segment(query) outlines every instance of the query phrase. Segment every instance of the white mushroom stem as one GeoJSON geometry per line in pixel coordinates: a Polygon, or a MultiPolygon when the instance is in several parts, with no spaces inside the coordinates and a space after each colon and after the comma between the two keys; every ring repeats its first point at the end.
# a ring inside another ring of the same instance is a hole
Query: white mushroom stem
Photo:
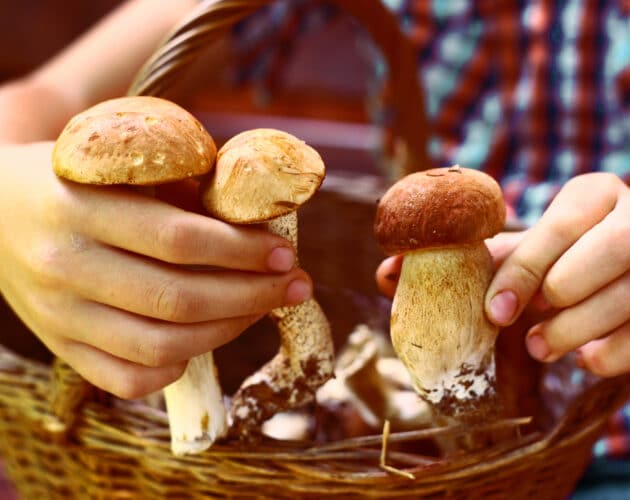
{"type": "MultiPolygon", "coordinates": [[[[222,393],[212,352],[190,359],[184,374],[177,381],[164,388],[164,397],[168,413],[171,438],[171,450],[176,456],[201,453],[210,447],[217,439],[226,435],[227,431],[227,412],[223,403],[222,393]]],[[[155,186],[134,186],[133,190],[150,197],[155,196],[155,186]]]]}
{"type": "MultiPolygon", "coordinates": [[[[302,304],[277,308],[271,311],[269,316],[276,322],[280,337],[280,349],[276,356],[257,372],[245,380],[233,398],[231,412],[231,431],[235,434],[244,437],[257,430],[264,421],[279,412],[301,405],[314,399],[315,391],[333,375],[333,346],[330,327],[326,317],[315,299],[310,299],[302,304]]],[[[267,223],[269,231],[285,238],[292,243],[297,253],[297,212],[293,212],[276,218],[267,223]]]]}
{"type": "Polygon", "coordinates": [[[465,418],[478,418],[493,410],[492,406],[496,404],[495,395],[494,345],[498,329],[487,320],[483,307],[485,294],[493,272],[491,257],[484,243],[417,250],[405,255],[400,278],[392,308],[391,333],[393,344],[401,360],[409,371],[415,388],[424,399],[446,415],[465,418]]]}
{"type": "Polygon", "coordinates": [[[176,456],[199,453],[207,449],[214,443],[216,439],[225,435],[227,431],[227,414],[223,403],[221,390],[212,352],[190,359],[182,377],[163,389],[169,418],[172,451],[176,456]]]}

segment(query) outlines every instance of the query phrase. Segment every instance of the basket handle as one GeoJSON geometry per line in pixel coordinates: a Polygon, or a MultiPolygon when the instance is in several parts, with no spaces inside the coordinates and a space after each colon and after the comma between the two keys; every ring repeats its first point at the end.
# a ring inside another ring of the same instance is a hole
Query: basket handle
{"type": "MultiPolygon", "coordinates": [[[[392,172],[391,176],[395,178],[430,166],[426,149],[426,122],[424,100],[417,76],[417,62],[412,44],[401,30],[396,16],[379,0],[329,0],[355,18],[371,36],[374,42],[381,50],[388,65],[394,115],[392,126],[393,134],[403,143],[406,154],[401,172],[392,172]]],[[[153,55],[142,68],[128,91],[128,95],[162,95],[183,72],[190,67],[206,46],[230,29],[235,23],[274,1],[272,0],[210,0],[202,3],[170,33],[153,55]]]]}
{"type": "MultiPolygon", "coordinates": [[[[405,144],[406,156],[401,172],[392,173],[393,178],[429,166],[426,151],[426,126],[423,97],[418,83],[416,61],[411,41],[401,32],[396,16],[379,0],[330,0],[355,18],[366,29],[382,52],[388,64],[394,114],[392,132],[405,144]]],[[[140,70],[128,91],[128,95],[160,95],[165,93],[202,53],[204,48],[224,34],[236,23],[275,0],[207,0],[202,2],[174,28],[140,70]]],[[[50,407],[56,423],[48,427],[52,431],[63,435],[71,429],[83,402],[92,392],[93,387],[62,360],[56,359],[52,373],[50,407]]]]}

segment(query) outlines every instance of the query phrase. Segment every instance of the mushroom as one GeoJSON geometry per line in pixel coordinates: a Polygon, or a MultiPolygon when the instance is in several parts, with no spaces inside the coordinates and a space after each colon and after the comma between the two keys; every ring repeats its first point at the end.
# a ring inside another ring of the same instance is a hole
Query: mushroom
{"type": "MultiPolygon", "coordinates": [[[[202,202],[212,216],[234,224],[265,224],[269,231],[282,236],[292,243],[297,253],[297,209],[315,193],[324,178],[325,168],[322,159],[314,149],[290,134],[272,129],[256,129],[243,132],[230,139],[219,151],[214,172],[202,185],[202,202]]],[[[310,299],[301,304],[274,309],[268,314],[277,325],[281,346],[276,356],[258,371],[245,380],[233,398],[230,413],[232,433],[243,438],[254,435],[262,423],[275,414],[313,400],[316,389],[333,375],[333,348],[330,326],[316,299],[310,299]]]]}
{"type": "Polygon", "coordinates": [[[392,306],[390,332],[394,348],[410,374],[416,391],[442,415],[466,421],[477,421],[497,410],[494,346],[498,330],[487,318],[484,312],[484,295],[493,275],[493,262],[484,241],[501,230],[505,220],[505,206],[499,185],[488,174],[456,166],[448,168],[433,169],[408,175],[397,182],[382,197],[377,208],[374,229],[376,240],[387,255],[404,254],[401,272],[392,306]]]}
{"type": "MultiPolygon", "coordinates": [[[[58,176],[78,183],[103,185],[122,184],[130,185],[150,196],[153,192],[151,186],[187,179],[207,173],[213,166],[216,155],[216,147],[213,140],[200,123],[188,112],[174,103],[155,97],[138,96],[118,98],[102,102],[73,117],[58,137],[53,152],[53,170],[58,176]]],[[[182,378],[163,389],[169,417],[172,450],[177,455],[202,451],[227,432],[227,417],[211,351],[190,360],[182,378]]]]}
{"type": "Polygon", "coordinates": [[[397,431],[415,429],[431,422],[431,409],[427,403],[417,398],[411,386],[409,375],[399,359],[392,357],[394,353],[384,335],[363,324],[359,324],[349,336],[346,346],[336,359],[335,379],[328,382],[317,393],[318,403],[325,404],[329,398],[343,399],[354,405],[365,423],[374,429],[381,429],[386,420],[390,421],[393,429],[397,431]],[[333,384],[343,388],[326,387],[333,384]]]}

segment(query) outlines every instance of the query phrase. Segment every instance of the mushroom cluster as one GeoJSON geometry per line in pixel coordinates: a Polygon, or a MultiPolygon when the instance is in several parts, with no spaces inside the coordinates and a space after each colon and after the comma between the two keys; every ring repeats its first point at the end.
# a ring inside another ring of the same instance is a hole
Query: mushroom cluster
{"type": "Polygon", "coordinates": [[[493,262],[484,241],[502,230],[505,220],[505,206],[500,188],[490,176],[478,171],[456,166],[429,170],[408,175],[390,187],[378,204],[374,228],[376,240],[387,255],[404,255],[400,277],[392,305],[390,332],[395,351],[409,371],[416,391],[442,415],[468,421],[482,419],[496,410],[496,386],[494,347],[498,329],[487,318],[484,311],[484,296],[493,274],[493,262]]]}
{"type": "MultiPolygon", "coordinates": [[[[297,208],[314,194],[324,178],[324,165],[318,154],[303,142],[284,132],[265,129],[249,131],[233,138],[217,153],[214,141],[204,128],[190,113],[168,100],[152,97],[137,96],[109,100],[88,109],[72,118],[57,139],[53,153],[53,169],[58,176],[79,183],[104,185],[121,184],[133,186],[148,195],[152,195],[152,186],[206,175],[201,195],[211,215],[231,223],[243,224],[264,223],[270,230],[290,240],[297,249],[297,208]]],[[[191,359],[182,377],[164,389],[171,435],[171,448],[176,455],[199,453],[227,434],[229,420],[234,434],[244,437],[257,432],[263,422],[274,414],[312,400],[316,389],[333,375],[333,348],[329,324],[317,302],[312,299],[300,305],[275,309],[269,314],[277,323],[281,339],[281,350],[275,358],[244,382],[234,398],[229,418],[225,407],[212,352],[191,359]]]]}

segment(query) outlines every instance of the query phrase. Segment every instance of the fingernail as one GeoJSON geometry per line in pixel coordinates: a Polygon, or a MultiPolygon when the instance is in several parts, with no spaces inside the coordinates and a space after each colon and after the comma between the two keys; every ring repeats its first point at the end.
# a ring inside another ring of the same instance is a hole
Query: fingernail
{"type": "Polygon", "coordinates": [[[308,281],[299,279],[293,281],[288,285],[287,290],[287,303],[293,305],[301,303],[307,300],[311,297],[312,292],[311,285],[308,281]]]}
{"type": "Polygon", "coordinates": [[[508,289],[507,291],[503,291],[497,294],[491,299],[489,309],[490,307],[490,311],[491,318],[496,324],[503,325],[509,324],[516,312],[518,305],[518,300],[516,294],[508,289]]]}
{"type": "Polygon", "coordinates": [[[267,264],[270,270],[278,272],[286,272],[292,269],[295,263],[295,255],[293,251],[286,247],[276,247],[270,254],[267,261],[267,264]]]}
{"type": "Polygon", "coordinates": [[[543,337],[537,333],[532,334],[528,334],[526,338],[526,344],[528,351],[532,357],[538,360],[543,361],[547,359],[550,353],[549,347],[543,337]]]}

